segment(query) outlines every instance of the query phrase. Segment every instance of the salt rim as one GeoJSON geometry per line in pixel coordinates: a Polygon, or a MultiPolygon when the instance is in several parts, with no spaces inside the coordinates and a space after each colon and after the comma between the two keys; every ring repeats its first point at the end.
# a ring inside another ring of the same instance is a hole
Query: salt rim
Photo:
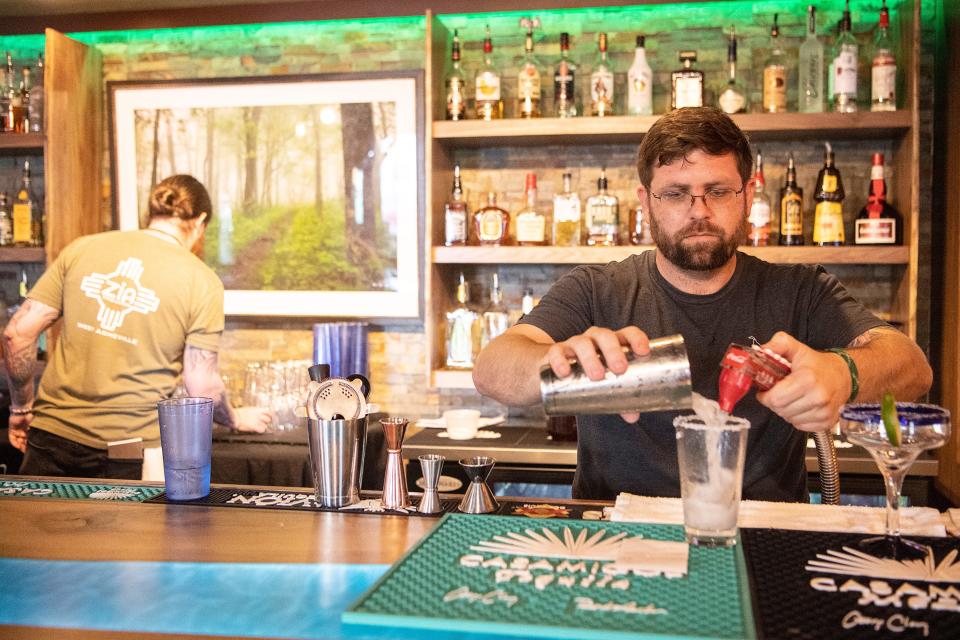
{"type": "Polygon", "coordinates": [[[689,414],[676,417],[673,422],[674,427],[681,427],[687,429],[699,430],[732,431],[742,431],[750,428],[750,423],[748,420],[731,415],[726,416],[724,424],[720,425],[708,425],[700,416],[693,414],[689,414]]]}

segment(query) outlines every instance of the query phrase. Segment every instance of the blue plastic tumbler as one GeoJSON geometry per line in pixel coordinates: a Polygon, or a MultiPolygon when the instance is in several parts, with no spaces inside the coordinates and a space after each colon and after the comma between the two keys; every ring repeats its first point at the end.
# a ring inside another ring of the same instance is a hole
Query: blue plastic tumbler
{"type": "Polygon", "coordinates": [[[192,500],[207,496],[210,491],[211,450],[213,414],[213,399],[200,397],[179,397],[158,402],[158,409],[166,495],[169,500],[192,500]]]}

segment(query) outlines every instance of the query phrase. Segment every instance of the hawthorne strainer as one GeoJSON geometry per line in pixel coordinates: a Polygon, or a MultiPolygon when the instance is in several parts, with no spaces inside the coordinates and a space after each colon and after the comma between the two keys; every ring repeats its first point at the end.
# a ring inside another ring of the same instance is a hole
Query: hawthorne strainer
{"type": "Polygon", "coordinates": [[[317,420],[346,419],[353,419],[367,415],[366,399],[361,391],[361,380],[348,380],[341,378],[328,378],[320,382],[311,382],[308,386],[306,406],[307,417],[317,420]]]}

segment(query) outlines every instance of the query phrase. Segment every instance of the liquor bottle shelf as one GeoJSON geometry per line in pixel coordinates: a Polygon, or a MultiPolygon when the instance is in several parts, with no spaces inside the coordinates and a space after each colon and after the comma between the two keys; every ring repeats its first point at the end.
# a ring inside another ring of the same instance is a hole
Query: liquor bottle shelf
{"type": "MultiPolygon", "coordinates": [[[[631,255],[652,249],[650,246],[585,247],[476,246],[433,247],[433,262],[440,264],[603,264],[624,259],[631,255]]],[[[800,264],[908,264],[910,257],[909,247],[903,246],[881,247],[852,245],[836,247],[803,246],[799,247],[740,247],[742,251],[772,263],[800,264]]]]}
{"type": "Polygon", "coordinates": [[[18,133],[0,133],[0,149],[12,150],[35,151],[41,154],[44,147],[45,135],[41,133],[28,133],[24,134],[18,133]]]}
{"type": "MultiPolygon", "coordinates": [[[[595,117],[522,119],[441,121],[433,122],[433,138],[442,143],[461,147],[516,146],[577,143],[583,144],[637,143],[659,116],[612,116],[603,118],[595,117]]],[[[755,113],[734,115],[732,120],[754,140],[804,140],[828,138],[837,139],[861,139],[866,135],[873,137],[888,137],[905,134],[913,124],[911,111],[902,110],[891,112],[822,113],[755,113]]]]}
{"type": "Polygon", "coordinates": [[[47,259],[44,247],[0,247],[0,263],[43,263],[47,259]]]}

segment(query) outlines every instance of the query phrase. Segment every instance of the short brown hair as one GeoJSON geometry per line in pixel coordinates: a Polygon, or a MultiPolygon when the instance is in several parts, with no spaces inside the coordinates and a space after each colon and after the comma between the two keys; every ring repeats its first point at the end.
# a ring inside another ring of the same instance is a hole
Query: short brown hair
{"type": "Polygon", "coordinates": [[[751,176],[752,158],[748,140],[742,131],[726,114],[714,107],[688,107],[669,112],[658,119],[644,136],[639,148],[637,165],[640,181],[649,190],[655,167],[672,164],[676,159],[685,158],[693,151],[700,150],[709,155],[734,154],[741,178],[745,184],[751,176]]]}
{"type": "Polygon", "coordinates": [[[175,217],[185,221],[207,214],[203,224],[209,223],[212,216],[212,203],[209,195],[202,183],[192,176],[185,174],[177,174],[166,178],[156,185],[151,192],[148,208],[150,217],[175,217]]]}

